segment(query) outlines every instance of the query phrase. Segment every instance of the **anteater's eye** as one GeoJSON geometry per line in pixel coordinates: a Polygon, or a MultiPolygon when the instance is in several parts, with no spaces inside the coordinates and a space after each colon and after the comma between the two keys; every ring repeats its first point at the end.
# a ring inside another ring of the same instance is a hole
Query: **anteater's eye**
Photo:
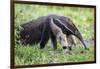
{"type": "Polygon", "coordinates": [[[62,41],[64,41],[66,40],[62,37],[60,37],[58,38],[62,41]]]}
{"type": "Polygon", "coordinates": [[[59,37],[60,40],[63,40],[61,39],[63,38],[59,37]]]}

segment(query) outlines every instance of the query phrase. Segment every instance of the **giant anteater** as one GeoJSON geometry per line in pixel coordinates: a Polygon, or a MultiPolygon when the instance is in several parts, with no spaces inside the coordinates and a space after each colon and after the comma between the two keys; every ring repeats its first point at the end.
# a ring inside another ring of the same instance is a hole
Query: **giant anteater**
{"type": "MultiPolygon", "coordinates": [[[[69,35],[73,35],[77,37],[82,43],[85,49],[87,49],[86,44],[85,44],[81,34],[77,28],[72,21],[72,19],[71,21],[68,17],[57,15],[50,15],[46,16],[43,16],[31,21],[21,25],[22,29],[20,31],[20,40],[22,44],[29,44],[40,43],[40,48],[44,48],[50,37],[53,44],[55,50],[57,47],[57,39],[59,39],[59,38],[57,38],[59,35],[59,34],[56,33],[55,35],[55,33],[57,30],[60,31],[61,34],[60,34],[61,37],[60,38],[62,38],[64,38],[66,34],[66,38],[65,40],[67,41],[65,41],[61,44],[64,45],[64,42],[65,42],[66,46],[63,46],[63,47],[64,49],[70,46],[67,45],[69,45],[67,39],[68,37],[73,41],[72,37],[69,35]],[[63,36],[61,36],[62,34],[63,36]]],[[[60,39],[61,42],[62,41],[64,40],[62,39],[63,40],[60,39]]]]}

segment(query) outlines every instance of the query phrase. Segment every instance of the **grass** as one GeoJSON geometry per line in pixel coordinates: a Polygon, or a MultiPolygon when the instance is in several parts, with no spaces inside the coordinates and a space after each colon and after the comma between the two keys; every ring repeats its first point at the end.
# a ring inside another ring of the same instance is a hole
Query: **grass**
{"type": "Polygon", "coordinates": [[[15,61],[16,65],[22,65],[37,64],[44,64],[57,63],[72,62],[80,62],[89,61],[93,61],[94,60],[94,56],[93,53],[94,55],[93,47],[90,47],[90,48],[89,52],[88,50],[84,50],[84,49],[80,47],[81,48],[76,48],[71,51],[71,54],[64,53],[62,48],[60,47],[58,47],[57,51],[53,51],[53,49],[48,46],[47,45],[44,49],[40,49],[36,46],[38,45],[33,46],[29,47],[31,46],[24,46],[20,45],[22,46],[16,46],[15,49],[16,49],[15,52],[15,61]],[[54,53],[55,52],[57,53],[54,53]]]}
{"type": "MultiPolygon", "coordinates": [[[[73,7],[57,6],[49,6],[41,5],[43,6],[37,5],[20,4],[15,4],[15,15],[14,17],[15,21],[14,25],[15,23],[15,38],[16,37],[18,38],[19,36],[17,35],[19,32],[16,27],[20,26],[20,25],[33,19],[35,19],[41,16],[43,16],[51,14],[55,14],[67,16],[72,20],[79,30],[86,41],[87,40],[94,39],[94,10],[93,8],[87,8],[73,7]]],[[[48,43],[44,49],[39,49],[39,45],[34,45],[28,46],[30,45],[25,46],[20,44],[19,45],[15,43],[15,47],[14,46],[15,52],[15,65],[21,65],[38,64],[42,64],[57,63],[72,62],[76,62],[93,61],[94,59],[94,45],[89,46],[89,51],[84,50],[80,44],[81,47],[78,47],[72,50],[71,53],[73,54],[65,54],[63,51],[62,47],[58,44],[58,48],[56,52],[55,53],[51,47],[50,48],[50,43],[48,43]]],[[[16,38],[15,39],[15,42],[17,41],[16,38]]]]}

